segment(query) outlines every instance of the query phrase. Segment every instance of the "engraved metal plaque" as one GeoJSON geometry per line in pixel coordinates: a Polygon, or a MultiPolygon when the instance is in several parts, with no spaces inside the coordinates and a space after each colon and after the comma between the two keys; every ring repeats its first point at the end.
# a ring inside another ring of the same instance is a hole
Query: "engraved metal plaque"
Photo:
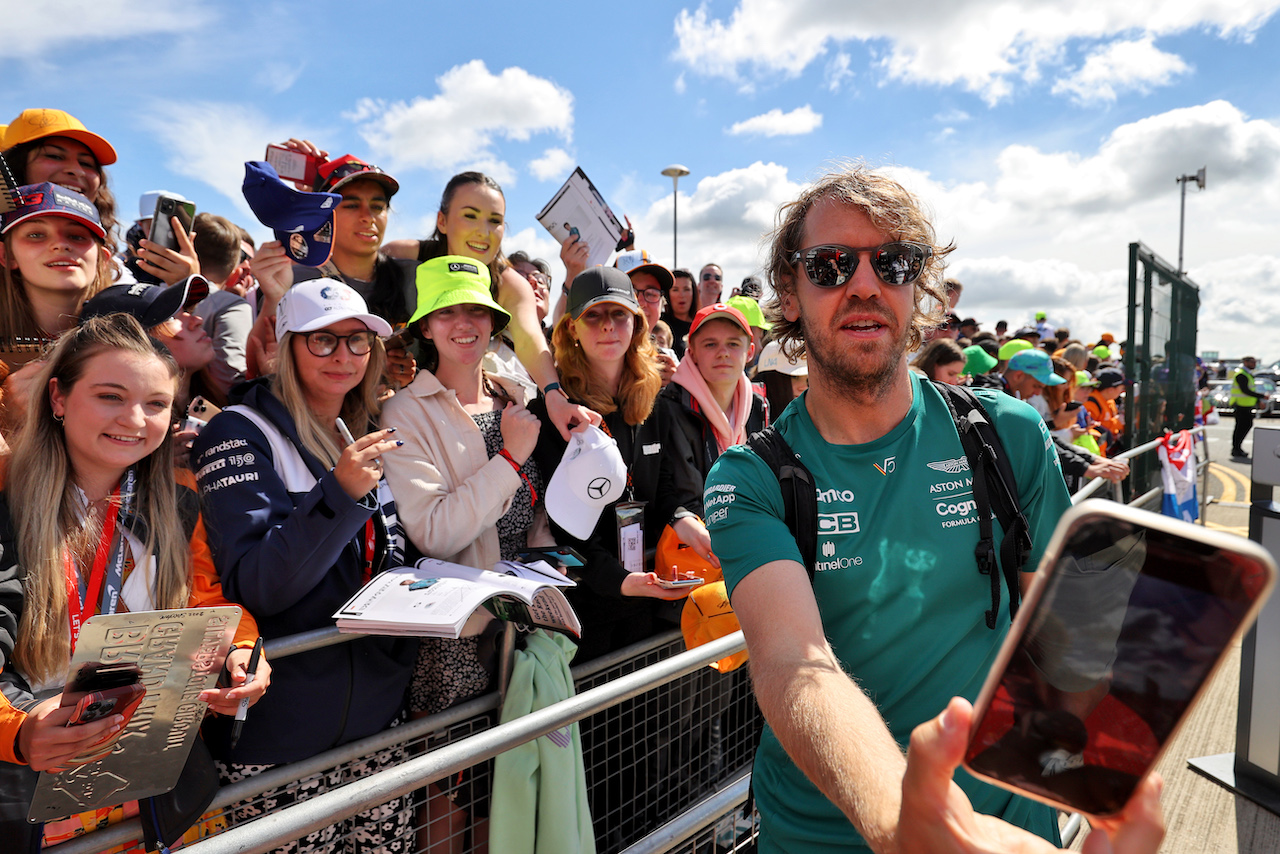
{"type": "Polygon", "coordinates": [[[41,772],[28,820],[39,823],[66,817],[91,809],[114,805],[167,792],[176,785],[208,705],[198,699],[201,692],[216,685],[242,612],[237,606],[96,615],[82,625],[69,673],[68,686],[91,665],[135,665],[141,672],[139,683],[146,688],[145,696],[105,757],[57,773],[41,772]]]}

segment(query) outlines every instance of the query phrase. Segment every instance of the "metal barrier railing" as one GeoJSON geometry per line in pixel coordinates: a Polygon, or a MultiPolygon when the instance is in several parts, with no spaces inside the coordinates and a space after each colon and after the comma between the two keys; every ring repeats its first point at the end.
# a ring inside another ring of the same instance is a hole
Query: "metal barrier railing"
{"type": "MultiPolygon", "coordinates": [[[[1120,486],[1102,478],[1095,478],[1072,496],[1073,505],[1093,496],[1109,487],[1112,494],[1112,500],[1120,500],[1117,491],[1120,486]]],[[[1208,441],[1196,443],[1204,451],[1204,460],[1200,467],[1201,483],[1200,492],[1200,516],[1203,524],[1204,512],[1207,501],[1209,466],[1208,441]]],[[[1115,459],[1128,461],[1155,450],[1162,444],[1163,439],[1155,439],[1116,456],[1115,459]]],[[[1127,502],[1133,506],[1143,506],[1162,494],[1161,488],[1154,488],[1127,502]]],[[[1188,430],[1193,436],[1205,437],[1205,427],[1199,426],[1188,430]]]]}
{"type": "MultiPolygon", "coordinates": [[[[672,631],[573,668],[574,681],[581,686],[619,669],[632,670],[563,702],[505,724],[488,729],[352,783],[273,813],[271,822],[247,822],[185,847],[197,854],[266,851],[380,803],[410,793],[429,782],[458,773],[511,748],[612,707],[699,670],[711,662],[746,648],[740,632],[648,665],[639,664],[656,650],[679,642],[680,632],[672,631]]],[[[499,705],[497,692],[459,704],[437,715],[417,720],[301,761],[274,768],[258,776],[222,787],[212,806],[215,811],[256,797],[269,790],[391,747],[401,746],[492,713],[499,705]]],[[[711,829],[716,837],[741,833],[745,822],[754,837],[754,816],[739,816],[750,781],[749,769],[736,778],[718,781],[716,793],[680,813],[625,849],[626,854],[667,852],[711,829]]],[[[59,854],[90,854],[140,838],[140,823],[133,819],[48,849],[59,854]]],[[[268,655],[276,659],[349,640],[354,636],[326,628],[267,642],[268,655]]],[[[1074,504],[1086,500],[1110,484],[1099,478],[1071,497],[1074,504]]],[[[1125,452],[1120,458],[1131,459],[1158,448],[1159,439],[1125,452]]],[[[1141,506],[1160,494],[1156,488],[1129,502],[1141,506]]],[[[1066,826],[1073,837],[1081,826],[1080,816],[1073,815],[1066,826]]],[[[1207,494],[1207,442],[1205,446],[1205,489],[1207,494]]],[[[1203,426],[1192,431],[1203,435],[1203,426]]]]}
{"type": "MultiPolygon", "coordinates": [[[[220,851],[266,851],[376,805],[412,792],[429,782],[451,776],[515,746],[638,697],[680,679],[699,678],[697,672],[735,682],[740,693],[750,694],[743,670],[733,674],[716,674],[705,666],[744,647],[740,632],[688,652],[669,653],[684,646],[679,631],[670,631],[573,668],[578,696],[503,725],[492,727],[335,790],[274,812],[270,822],[251,821],[187,845],[185,850],[207,854],[220,851]],[[602,685],[582,689],[594,680],[603,681],[602,685]]],[[[439,714],[405,724],[302,761],[271,769],[258,776],[222,787],[210,808],[215,811],[255,798],[263,792],[395,746],[402,746],[485,716],[497,708],[496,692],[453,707],[439,714]]],[[[62,854],[90,854],[138,840],[142,829],[137,819],[120,823],[48,849],[62,854]]],[[[652,793],[636,793],[663,822],[669,817],[661,811],[673,812],[670,804],[656,804],[652,793]]],[[[733,731],[732,737],[750,747],[754,740],[733,731]]],[[[747,752],[739,750],[739,766],[747,752]]],[[[642,827],[645,834],[656,825],[642,827]]],[[[584,754],[589,739],[584,735],[584,754]]]]}

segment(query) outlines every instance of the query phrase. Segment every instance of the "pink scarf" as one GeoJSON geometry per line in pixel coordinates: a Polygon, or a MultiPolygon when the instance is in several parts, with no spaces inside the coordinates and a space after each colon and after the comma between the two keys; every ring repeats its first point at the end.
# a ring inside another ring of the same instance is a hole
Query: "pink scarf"
{"type": "Polygon", "coordinates": [[[719,452],[723,453],[730,446],[744,443],[746,439],[746,426],[752,400],[752,392],[750,383],[744,374],[739,374],[728,417],[724,413],[694,362],[692,352],[687,352],[671,379],[690,392],[697,403],[701,413],[713,429],[719,452]]]}

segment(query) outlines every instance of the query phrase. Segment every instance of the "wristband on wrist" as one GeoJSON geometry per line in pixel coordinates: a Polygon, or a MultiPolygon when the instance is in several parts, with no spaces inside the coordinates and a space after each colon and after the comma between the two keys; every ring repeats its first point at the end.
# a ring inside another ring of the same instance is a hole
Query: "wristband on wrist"
{"type": "Polygon", "coordinates": [[[521,469],[521,465],[516,462],[507,449],[503,448],[497,454],[505,459],[512,467],[529,489],[531,498],[531,505],[536,504],[537,496],[537,492],[529,478],[521,469]]]}
{"type": "Polygon", "coordinates": [[[552,391],[558,391],[568,400],[567,394],[562,387],[560,383],[557,381],[549,384],[542,388],[543,397],[547,397],[552,391]]]}

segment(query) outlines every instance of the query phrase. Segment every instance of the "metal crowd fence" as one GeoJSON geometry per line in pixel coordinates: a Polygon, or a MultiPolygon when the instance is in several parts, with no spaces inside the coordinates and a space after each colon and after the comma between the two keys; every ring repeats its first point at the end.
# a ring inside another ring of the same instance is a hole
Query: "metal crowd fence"
{"type": "MultiPolygon", "coordinates": [[[[740,632],[686,652],[680,632],[673,630],[574,668],[576,697],[497,726],[497,692],[474,699],[427,718],[409,721],[377,735],[223,787],[199,826],[204,837],[182,849],[197,854],[270,851],[307,839],[349,817],[404,798],[400,844],[385,850],[461,854],[485,850],[486,822],[474,816],[459,818],[453,805],[468,796],[450,798],[437,783],[464,778],[470,793],[488,793],[492,756],[579,720],[597,845],[600,854],[611,854],[659,829],[747,771],[761,721],[744,668],[722,675],[706,665],[744,647],[740,632]],[[317,776],[338,780],[345,771],[389,750],[400,754],[401,762],[279,810],[259,801],[263,792],[284,787],[297,790],[317,776]],[[261,818],[245,820],[246,814],[262,812],[261,818]]],[[[47,849],[62,854],[91,854],[140,847],[141,828],[136,818],[47,849]]],[[[721,819],[708,846],[691,839],[689,853],[739,850],[755,833],[751,819],[721,819]]],[[[275,657],[349,639],[332,629],[283,639],[267,650],[275,657]]],[[[355,838],[328,840],[317,849],[336,852],[366,850],[355,838]]]]}
{"type": "MultiPolygon", "coordinates": [[[[395,851],[464,854],[486,850],[486,822],[480,815],[492,782],[492,756],[579,721],[597,848],[600,854],[712,854],[753,850],[759,815],[745,811],[752,756],[762,722],[745,668],[722,675],[706,665],[745,647],[740,632],[686,652],[680,632],[673,630],[574,668],[576,697],[502,725],[496,725],[499,697],[496,691],[430,717],[406,722],[377,735],[224,787],[199,826],[204,837],[183,849],[194,854],[246,853],[275,850],[323,831],[347,817],[397,801],[403,838],[395,851]],[[261,802],[263,793],[277,788],[301,789],[317,777],[339,779],[349,769],[390,753],[397,760],[382,770],[279,810],[261,802]]],[[[47,849],[62,854],[89,854],[140,847],[141,828],[136,818],[47,849]]],[[[269,642],[267,650],[272,660],[350,639],[335,629],[322,629],[269,642]]],[[[1115,501],[1125,497],[1118,485],[1097,478],[1072,497],[1073,504],[1108,492],[1115,501]]],[[[318,849],[335,852],[365,850],[353,839],[335,838],[318,849]]],[[[1156,451],[1157,439],[1121,455],[1130,460],[1156,451]]],[[[1128,503],[1142,507],[1159,498],[1159,488],[1132,498],[1128,503]]],[[[1075,836],[1083,822],[1077,814],[1064,823],[1064,839],[1075,836]]],[[[1204,454],[1202,500],[1207,493],[1208,443],[1200,442],[1204,454]]]]}

